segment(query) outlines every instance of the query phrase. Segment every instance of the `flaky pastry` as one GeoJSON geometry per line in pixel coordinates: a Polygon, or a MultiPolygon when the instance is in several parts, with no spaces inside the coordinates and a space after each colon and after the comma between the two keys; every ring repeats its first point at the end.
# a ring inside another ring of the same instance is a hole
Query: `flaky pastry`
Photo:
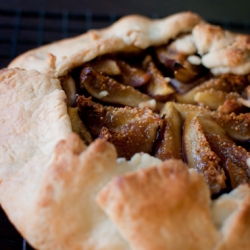
{"type": "Polygon", "coordinates": [[[41,74],[35,70],[29,71],[18,69],[4,69],[0,71],[0,93],[1,107],[0,105],[1,114],[0,119],[1,123],[0,138],[1,142],[0,147],[0,179],[3,180],[15,173],[23,166],[37,157],[43,156],[50,157],[56,145],[60,140],[65,138],[71,131],[71,126],[65,105],[65,101],[66,97],[64,92],[61,88],[59,80],[49,75],[41,74]]]}

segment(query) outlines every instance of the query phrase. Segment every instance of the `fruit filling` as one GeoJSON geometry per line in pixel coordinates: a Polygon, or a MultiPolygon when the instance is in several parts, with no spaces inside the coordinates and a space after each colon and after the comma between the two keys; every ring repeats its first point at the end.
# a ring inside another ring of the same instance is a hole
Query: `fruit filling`
{"type": "MultiPolygon", "coordinates": [[[[70,75],[60,79],[67,96],[68,112],[72,122],[72,128],[88,145],[97,138],[103,138],[112,143],[117,149],[118,157],[129,159],[136,153],[144,152],[163,160],[174,158],[183,160],[188,166],[204,176],[213,196],[229,191],[243,183],[249,183],[250,177],[250,170],[246,160],[250,157],[248,150],[250,138],[250,98],[249,83],[250,79],[248,75],[239,75],[225,74],[216,76],[201,64],[201,57],[190,47],[187,52],[178,50],[178,39],[166,45],[130,53],[120,53],[101,56],[73,70],[70,75]]],[[[182,35],[179,39],[189,39],[188,35],[182,35]]]]}

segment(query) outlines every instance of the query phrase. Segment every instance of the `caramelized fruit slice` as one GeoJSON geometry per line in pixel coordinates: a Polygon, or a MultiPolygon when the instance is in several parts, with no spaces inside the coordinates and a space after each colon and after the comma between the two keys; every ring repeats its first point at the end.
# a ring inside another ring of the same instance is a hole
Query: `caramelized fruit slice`
{"type": "Polygon", "coordinates": [[[155,47],[155,53],[158,60],[161,64],[163,64],[166,70],[173,75],[174,70],[178,67],[182,67],[181,66],[180,62],[184,60],[185,57],[184,54],[179,53],[178,54],[176,50],[169,50],[168,52],[166,46],[155,47]]]}
{"type": "Polygon", "coordinates": [[[63,76],[65,77],[60,77],[60,80],[61,86],[65,93],[67,98],[67,106],[70,107],[74,105],[75,103],[76,89],[76,85],[74,79],[70,76],[63,76]]]}
{"type": "Polygon", "coordinates": [[[194,101],[200,105],[204,105],[208,107],[212,110],[217,110],[219,106],[223,104],[225,102],[227,94],[228,93],[223,91],[212,89],[207,89],[209,90],[204,90],[206,91],[196,93],[194,97],[194,101]]]}
{"type": "Polygon", "coordinates": [[[76,108],[68,107],[68,115],[69,115],[72,127],[72,131],[78,134],[82,140],[83,140],[86,145],[89,145],[93,140],[91,135],[89,131],[85,125],[80,118],[78,114],[78,108],[76,108]]]}
{"type": "Polygon", "coordinates": [[[78,96],[77,100],[77,104],[79,108],[81,118],[95,137],[99,136],[113,143],[117,150],[119,157],[125,157],[128,159],[136,153],[140,152],[151,153],[154,142],[158,131],[162,124],[162,119],[147,108],[144,109],[127,107],[121,108],[107,107],[91,101],[91,98],[86,98],[82,96],[78,96]]]}
{"type": "Polygon", "coordinates": [[[180,113],[183,119],[187,119],[186,118],[190,112],[194,112],[197,115],[204,115],[208,117],[213,118],[219,125],[225,129],[227,133],[232,139],[237,141],[246,142],[250,140],[250,113],[241,114],[237,115],[234,113],[228,114],[224,114],[220,112],[212,111],[206,108],[194,105],[189,104],[185,104],[173,103],[175,107],[180,113]]]}
{"type": "Polygon", "coordinates": [[[183,150],[184,156],[190,168],[194,168],[198,172],[203,174],[209,186],[212,195],[220,193],[226,186],[225,181],[226,177],[222,168],[219,164],[220,158],[212,151],[206,138],[203,131],[202,126],[199,120],[195,114],[191,113],[187,116],[184,126],[183,139],[183,150]]]}
{"type": "Polygon", "coordinates": [[[217,90],[223,91],[228,93],[231,92],[242,92],[246,86],[247,86],[248,82],[247,78],[244,76],[237,76],[229,74],[224,74],[226,75],[223,75],[218,78],[214,78],[207,81],[197,86],[188,92],[184,94],[176,94],[176,100],[181,103],[185,103],[194,104],[195,102],[194,98],[197,93],[199,92],[203,92],[206,90],[212,89],[217,90]]]}
{"type": "Polygon", "coordinates": [[[241,96],[236,92],[232,92],[228,93],[223,91],[213,89],[209,89],[202,92],[198,92],[194,97],[194,101],[200,105],[205,106],[212,110],[216,110],[223,113],[228,114],[235,112],[240,113],[238,112],[243,111],[243,105],[237,99],[241,96]]]}
{"type": "Polygon", "coordinates": [[[200,66],[190,64],[188,61],[186,61],[182,64],[181,68],[180,66],[175,68],[174,75],[175,79],[176,79],[184,83],[189,83],[193,81],[200,75],[200,71],[202,70],[200,66]]]}
{"type": "Polygon", "coordinates": [[[247,175],[245,170],[241,168],[236,164],[229,158],[227,158],[223,165],[224,170],[230,181],[230,185],[231,189],[233,189],[240,185],[240,184],[249,183],[249,179],[247,175]]]}
{"type": "Polygon", "coordinates": [[[237,115],[235,113],[227,114],[223,114],[219,112],[213,112],[211,116],[215,119],[218,124],[224,128],[229,136],[234,140],[242,142],[246,142],[250,140],[250,113],[246,113],[237,115]]]}
{"type": "Polygon", "coordinates": [[[100,100],[105,102],[125,105],[129,106],[136,107],[142,102],[150,101],[152,99],[148,95],[144,94],[130,86],[126,86],[117,82],[117,81],[109,77],[103,75],[97,72],[90,67],[87,67],[82,70],[81,74],[80,79],[81,88],[85,87],[90,94],[92,96],[100,100]]]}
{"type": "Polygon", "coordinates": [[[237,185],[244,183],[249,183],[250,170],[246,162],[250,155],[243,147],[237,145],[227,136],[225,131],[215,122],[211,119],[202,116],[198,116],[197,120],[198,119],[202,125],[205,135],[208,141],[211,148],[220,158],[223,164],[226,173],[228,173],[228,177],[230,181],[232,189],[237,185]]]}
{"type": "Polygon", "coordinates": [[[120,75],[121,73],[121,71],[116,61],[115,60],[104,58],[106,59],[98,59],[93,61],[86,64],[86,66],[91,67],[96,71],[99,72],[103,73],[105,75],[111,75],[109,76],[120,75]]]}
{"type": "Polygon", "coordinates": [[[205,75],[189,83],[190,84],[183,83],[174,78],[171,78],[170,81],[171,85],[173,86],[177,93],[177,94],[174,95],[178,97],[178,96],[186,93],[192,89],[196,86],[203,83],[204,82],[208,79],[208,75],[205,75]]]}
{"type": "Polygon", "coordinates": [[[192,81],[200,75],[202,71],[202,66],[200,65],[194,65],[188,62],[187,57],[187,56],[189,56],[182,52],[178,51],[170,46],[166,47],[164,46],[156,48],[156,55],[159,61],[164,65],[167,70],[173,74],[174,78],[183,83],[188,83],[192,81]]]}
{"type": "Polygon", "coordinates": [[[166,80],[162,74],[157,68],[153,61],[151,56],[147,56],[143,61],[143,65],[144,67],[151,76],[149,83],[145,87],[147,94],[151,96],[158,101],[166,101],[168,98],[170,94],[174,93],[174,89],[170,86],[169,81],[166,81],[166,80]]]}
{"type": "Polygon", "coordinates": [[[233,112],[238,113],[244,111],[244,105],[238,100],[240,99],[239,96],[240,96],[239,94],[235,92],[232,92],[227,95],[225,100],[223,104],[222,105],[218,107],[217,111],[222,113],[229,114],[233,112]]]}
{"type": "Polygon", "coordinates": [[[182,119],[179,113],[173,105],[172,103],[167,103],[161,112],[161,116],[164,117],[163,121],[163,127],[157,140],[154,150],[154,156],[162,160],[170,159],[173,158],[178,159],[182,159],[181,144],[181,135],[182,119]]]}
{"type": "Polygon", "coordinates": [[[99,103],[93,102],[91,97],[87,98],[83,96],[77,96],[77,106],[79,110],[79,113],[80,117],[89,129],[94,138],[98,137],[99,134],[103,126],[104,127],[109,122],[108,126],[113,126],[113,128],[119,127],[123,124],[123,120],[122,117],[116,118],[118,117],[112,117],[116,119],[114,119],[114,123],[112,123],[110,119],[107,119],[106,114],[108,110],[109,109],[113,110],[113,107],[105,107],[101,104],[99,103]]]}
{"type": "MultiPolygon", "coordinates": [[[[246,107],[250,108],[250,85],[246,87],[242,94],[242,98],[238,98],[238,102],[239,102],[246,107]]],[[[248,75],[248,79],[250,78],[248,75]]]]}
{"type": "Polygon", "coordinates": [[[120,78],[122,83],[126,85],[129,85],[135,87],[139,87],[147,83],[150,79],[150,74],[146,72],[145,72],[141,69],[135,67],[131,67],[130,65],[125,62],[121,60],[117,60],[117,64],[118,64],[121,70],[121,73],[120,78]]]}

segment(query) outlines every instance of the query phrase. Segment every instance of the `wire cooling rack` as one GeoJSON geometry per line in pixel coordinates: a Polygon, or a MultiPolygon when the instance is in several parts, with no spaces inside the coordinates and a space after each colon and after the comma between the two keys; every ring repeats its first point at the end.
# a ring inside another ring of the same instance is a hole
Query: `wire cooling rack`
{"type": "MultiPolygon", "coordinates": [[[[65,11],[58,12],[36,11],[8,10],[0,10],[0,69],[7,66],[15,57],[26,51],[51,42],[59,40],[63,38],[76,36],[90,29],[97,29],[106,27],[121,17],[113,13],[97,14],[90,11],[86,11],[82,13],[72,13],[65,11]]],[[[18,233],[8,220],[4,213],[0,207],[0,249],[9,250],[27,250],[32,249],[18,233]]],[[[226,29],[238,32],[246,33],[250,34],[250,24],[244,23],[221,22],[220,20],[207,20],[211,23],[221,26],[226,29]]],[[[148,15],[152,18],[157,18],[160,16],[154,15],[148,15]]]]}
{"type": "Polygon", "coordinates": [[[106,27],[121,17],[114,14],[95,14],[89,11],[80,14],[74,13],[70,13],[66,11],[59,12],[33,11],[23,11],[19,10],[15,11],[11,10],[0,10],[0,68],[6,67],[10,61],[20,54],[26,51],[39,46],[68,37],[72,37],[80,34],[92,28],[96,29],[106,27]]]}

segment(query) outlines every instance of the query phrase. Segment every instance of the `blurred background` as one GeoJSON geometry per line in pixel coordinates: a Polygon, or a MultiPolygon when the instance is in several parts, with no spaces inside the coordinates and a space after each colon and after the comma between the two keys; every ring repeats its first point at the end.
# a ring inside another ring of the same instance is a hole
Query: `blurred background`
{"type": "Polygon", "coordinates": [[[31,10],[58,11],[66,10],[72,12],[83,12],[87,10],[97,13],[115,13],[121,15],[134,13],[138,13],[146,15],[157,14],[161,16],[168,15],[177,12],[187,10],[194,11],[203,16],[204,18],[209,19],[237,22],[248,22],[250,17],[249,18],[250,1],[246,0],[193,0],[144,0],[125,0],[127,1],[109,0],[105,1],[101,0],[73,0],[69,1],[61,0],[12,0],[5,1],[1,0],[1,8],[9,9],[10,8],[14,9],[31,10]]]}
{"type": "MultiPolygon", "coordinates": [[[[28,50],[63,38],[75,36],[87,31],[89,29],[106,27],[121,17],[128,14],[142,14],[154,18],[159,18],[182,11],[192,11],[197,13],[211,23],[220,25],[229,30],[250,34],[250,0],[244,0],[161,0],[128,0],[124,1],[110,0],[83,0],[79,1],[73,0],[6,0],[0,0],[0,68],[6,67],[8,63],[18,55],[28,50]]],[[[0,249],[7,250],[26,250],[30,248],[14,228],[9,222],[3,211],[0,210],[0,249]]]]}

